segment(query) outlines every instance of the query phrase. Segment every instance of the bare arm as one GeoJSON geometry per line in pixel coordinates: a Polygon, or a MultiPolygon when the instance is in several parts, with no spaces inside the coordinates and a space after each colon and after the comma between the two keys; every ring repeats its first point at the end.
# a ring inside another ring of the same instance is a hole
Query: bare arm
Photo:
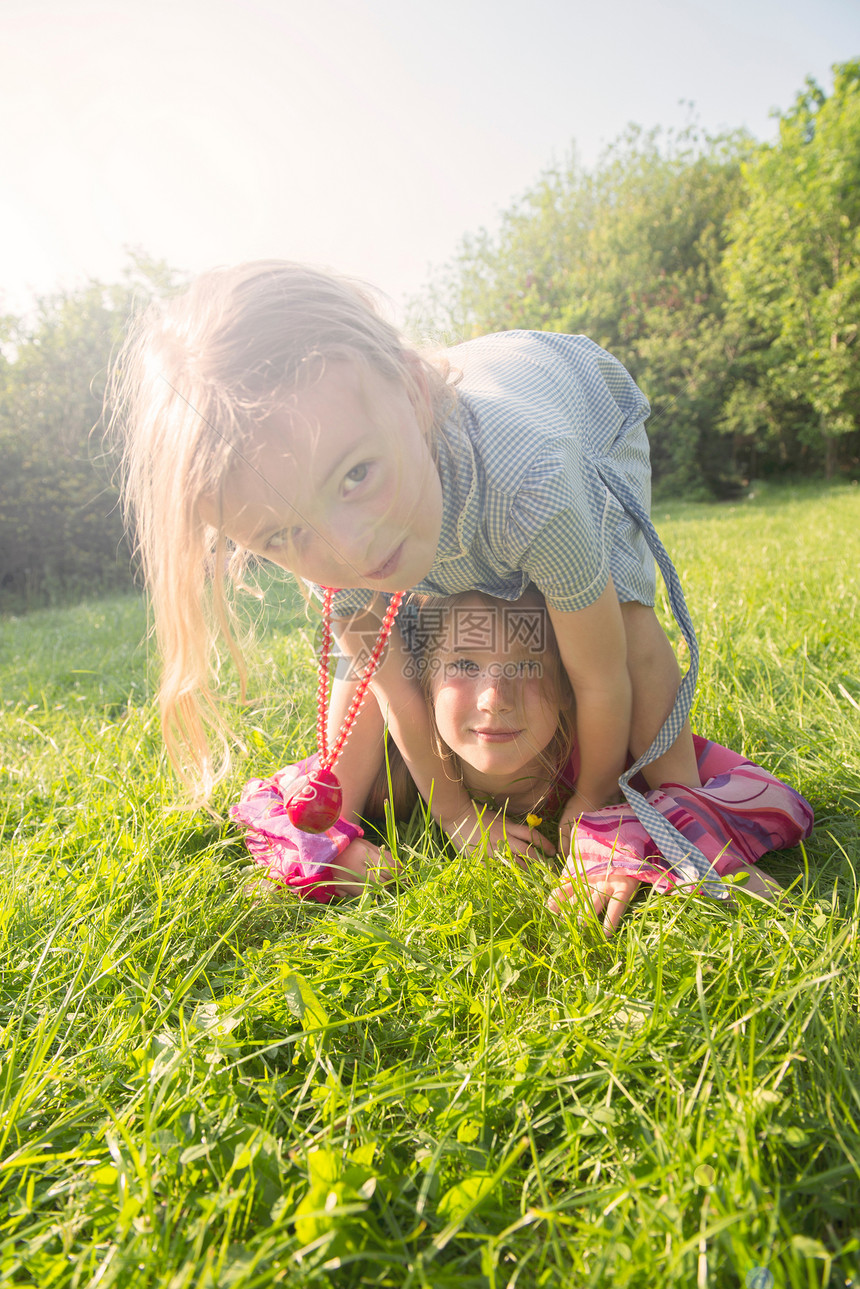
{"type": "MultiPolygon", "coordinates": [[[[399,632],[395,627],[371,685],[377,716],[374,726],[374,737],[378,746],[374,753],[361,737],[354,758],[359,777],[368,778],[366,792],[381,761],[382,751],[382,717],[387,719],[390,734],[401,753],[408,770],[425,800],[432,800],[432,814],[446,830],[471,807],[470,799],[462,785],[452,782],[443,763],[433,751],[430,722],[425,699],[414,673],[414,666],[399,632]],[[361,760],[372,760],[372,772],[365,773],[361,760]]],[[[333,624],[339,643],[348,656],[357,657],[379,629],[380,617],[373,612],[375,604],[369,612],[348,622],[333,624]]],[[[341,682],[350,692],[354,692],[354,682],[341,682]]]]}
{"type": "Polygon", "coordinates": [[[564,813],[563,820],[569,822],[583,812],[599,809],[617,796],[619,777],[626,763],[631,729],[631,686],[628,668],[625,630],[618,599],[611,579],[601,596],[587,608],[573,612],[563,612],[549,608],[562,660],[575,694],[577,739],[580,757],[580,771],[575,793],[564,813]]]}
{"type": "MultiPolygon", "coordinates": [[[[343,789],[342,816],[354,823],[358,823],[365,810],[367,799],[383,760],[383,720],[373,694],[369,694],[355,721],[352,731],[337,762],[336,772],[343,789]]],[[[330,746],[336,741],[357,687],[355,681],[336,678],[333,683],[328,718],[328,737],[330,746]]]]}

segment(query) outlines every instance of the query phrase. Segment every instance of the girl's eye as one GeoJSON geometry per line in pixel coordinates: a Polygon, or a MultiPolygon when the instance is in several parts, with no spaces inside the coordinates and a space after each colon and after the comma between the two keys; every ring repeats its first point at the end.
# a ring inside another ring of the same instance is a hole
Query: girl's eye
{"type": "Polygon", "coordinates": [[[344,492],[349,492],[353,490],[366,479],[371,465],[365,461],[353,467],[345,476],[344,481],[344,492]]]}
{"type": "Polygon", "coordinates": [[[454,662],[453,667],[455,674],[474,676],[480,671],[479,665],[474,661],[467,658],[459,658],[454,662]]]}
{"type": "Polygon", "coordinates": [[[266,541],[265,548],[268,552],[280,549],[286,545],[289,538],[289,529],[282,529],[271,535],[266,541]]]}
{"type": "Polygon", "coordinates": [[[294,547],[300,544],[302,536],[302,529],[298,527],[291,527],[279,530],[271,535],[267,540],[265,544],[265,551],[275,551],[280,550],[292,543],[294,547]]]}

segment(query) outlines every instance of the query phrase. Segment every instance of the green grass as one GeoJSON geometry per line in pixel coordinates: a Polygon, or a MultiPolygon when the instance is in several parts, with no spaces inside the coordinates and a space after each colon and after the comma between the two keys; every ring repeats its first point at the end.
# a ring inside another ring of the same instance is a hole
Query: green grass
{"type": "MultiPolygon", "coordinates": [[[[740,894],[736,908],[679,896],[638,900],[613,943],[554,919],[543,909],[550,875],[453,855],[420,822],[400,831],[401,886],[329,909],[257,889],[239,839],[219,821],[180,812],[159,745],[142,604],[121,598],[1,621],[3,886],[0,919],[0,1276],[6,1284],[51,1287],[340,1285],[447,1286],[726,1286],[750,1284],[838,1286],[860,1279],[860,1057],[857,859],[860,851],[860,489],[773,490],[728,506],[659,505],[655,517],[679,566],[704,648],[696,727],[756,759],[800,788],[816,806],[817,829],[808,846],[764,861],[792,893],[779,910],[740,894]]],[[[279,588],[254,656],[255,700],[239,719],[248,750],[215,803],[222,812],[244,778],[306,753],[314,740],[309,633],[294,593],[279,588]]]]}

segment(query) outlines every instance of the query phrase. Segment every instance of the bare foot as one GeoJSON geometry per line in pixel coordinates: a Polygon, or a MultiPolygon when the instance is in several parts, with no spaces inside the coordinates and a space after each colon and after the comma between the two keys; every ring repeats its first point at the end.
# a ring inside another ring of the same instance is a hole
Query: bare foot
{"type": "Polygon", "coordinates": [[[746,892],[756,895],[772,903],[780,903],[785,897],[785,890],[777,881],[755,867],[745,863],[736,869],[732,876],[739,874],[745,874],[745,879],[737,884],[746,892]]]}

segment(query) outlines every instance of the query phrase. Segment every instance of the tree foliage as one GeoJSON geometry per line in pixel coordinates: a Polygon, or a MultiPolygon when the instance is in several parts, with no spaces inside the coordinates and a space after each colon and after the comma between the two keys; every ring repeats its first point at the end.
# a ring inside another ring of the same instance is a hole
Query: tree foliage
{"type": "Polygon", "coordinates": [[[692,129],[677,136],[631,128],[605,155],[592,174],[582,169],[573,155],[566,166],[546,174],[504,218],[495,239],[485,233],[464,243],[459,256],[432,296],[419,303],[412,321],[420,329],[432,309],[447,341],[501,329],[536,328],[588,334],[624,362],[652,401],[651,437],[656,476],[675,489],[721,481],[723,453],[710,432],[722,401],[728,364],[722,328],[726,300],[720,270],[727,216],[740,199],[741,160],[752,148],[746,137],[702,138],[692,129]]]}
{"type": "Polygon", "coordinates": [[[587,333],[624,361],[653,404],[650,431],[655,479],[665,489],[730,494],[756,473],[836,468],[836,439],[843,442],[842,465],[857,467],[860,366],[852,359],[860,307],[857,212],[860,205],[860,99],[857,62],[836,67],[830,98],[812,82],[780,123],[779,143],[757,147],[743,134],[710,137],[692,128],[677,134],[631,128],[588,173],[572,154],[566,165],[550,170],[503,216],[498,231],[465,239],[455,260],[412,309],[411,330],[449,343],[491,331],[522,327],[587,333]]]}
{"type": "Polygon", "coordinates": [[[103,454],[100,437],[91,433],[100,421],[110,358],[123,333],[135,302],[171,287],[173,276],[169,269],[136,256],[118,286],[92,282],[77,290],[39,299],[31,319],[4,319],[0,363],[0,552],[0,607],[24,607],[86,589],[102,589],[131,584],[130,564],[110,461],[103,454]]]}
{"type": "MultiPolygon", "coordinates": [[[[549,170],[503,215],[496,231],[467,236],[453,261],[413,305],[409,328],[416,337],[450,343],[494,330],[529,328],[584,332],[620,357],[653,403],[650,432],[655,480],[666,491],[728,496],[753,477],[780,472],[860,471],[860,60],[837,65],[829,95],[811,80],[779,122],[779,140],[763,147],[742,134],[711,137],[692,127],[679,133],[630,128],[589,171],[571,154],[564,163],[549,170]]],[[[129,560],[110,467],[95,435],[109,363],[134,303],[177,288],[176,273],[137,254],[118,285],[96,283],[40,300],[30,319],[0,316],[0,609],[130,582],[129,560]]]]}
{"type": "Polygon", "coordinates": [[[735,215],[730,226],[731,245],[726,256],[726,284],[733,318],[741,324],[747,349],[767,356],[756,364],[755,407],[745,404],[753,421],[781,403],[792,403],[804,409],[799,431],[802,442],[824,456],[828,477],[838,465],[840,437],[856,436],[860,414],[860,351],[856,342],[860,320],[860,60],[834,67],[834,87],[829,98],[811,79],[781,122],[778,144],[761,148],[744,168],[746,203],[735,215]]]}

